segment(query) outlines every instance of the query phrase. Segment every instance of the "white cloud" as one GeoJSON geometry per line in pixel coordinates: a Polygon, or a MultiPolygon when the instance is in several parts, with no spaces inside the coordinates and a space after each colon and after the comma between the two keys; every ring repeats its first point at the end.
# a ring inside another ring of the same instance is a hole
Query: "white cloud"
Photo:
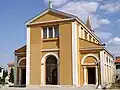
{"type": "Polygon", "coordinates": [[[108,3],[100,6],[100,9],[107,10],[105,11],[112,12],[119,11],[120,9],[120,3],[118,2],[119,3],[116,2],[114,3],[108,3]]]}
{"type": "Polygon", "coordinates": [[[113,38],[112,38],[107,42],[106,43],[109,50],[111,52],[116,55],[120,55],[120,37],[115,37],[113,38]]]}
{"type": "Polygon", "coordinates": [[[97,2],[81,2],[80,6],[86,11],[90,13],[95,12],[96,12],[97,9],[99,5],[97,2]]]}
{"type": "MultiPolygon", "coordinates": [[[[70,0],[51,0],[53,5],[53,6],[58,7],[64,4],[68,1],[70,0]]],[[[45,3],[48,3],[49,0],[44,0],[45,3]]]]}
{"type": "Polygon", "coordinates": [[[112,33],[108,32],[102,32],[98,31],[94,33],[104,42],[108,41],[111,37],[112,39],[112,33]]]}
{"type": "Polygon", "coordinates": [[[97,22],[100,24],[110,24],[111,22],[107,19],[101,19],[97,22]]]}
{"type": "Polygon", "coordinates": [[[118,37],[116,37],[111,39],[106,43],[110,44],[113,44],[120,45],[120,38],[118,37]]]}
{"type": "Polygon", "coordinates": [[[99,4],[96,2],[79,1],[79,2],[72,1],[68,3],[60,8],[58,8],[59,10],[70,13],[79,17],[82,21],[86,21],[86,20],[89,14],[91,16],[92,28],[95,29],[93,28],[98,28],[99,27],[98,22],[97,24],[98,19],[97,15],[93,15],[92,13],[96,12],[97,9],[99,4]]]}

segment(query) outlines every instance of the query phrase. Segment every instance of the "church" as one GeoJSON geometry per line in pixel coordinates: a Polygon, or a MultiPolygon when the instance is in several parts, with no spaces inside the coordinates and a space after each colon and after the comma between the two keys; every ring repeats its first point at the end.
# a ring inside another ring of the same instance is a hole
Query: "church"
{"type": "Polygon", "coordinates": [[[28,21],[26,23],[26,28],[27,36],[26,45],[23,46],[19,48],[14,51],[15,59],[15,69],[14,84],[19,86],[24,85],[27,87],[36,86],[45,86],[49,85],[60,86],[69,86],[84,87],[88,85],[94,85],[94,87],[98,87],[99,88],[105,86],[109,86],[113,83],[115,82],[115,69],[114,58],[112,54],[106,49],[104,44],[102,44],[101,40],[97,37],[92,29],[89,16],[85,24],[76,16],[72,15],[68,13],[59,11],[52,8],[51,2],[49,2],[49,8],[45,10],[39,14],[28,21]]]}

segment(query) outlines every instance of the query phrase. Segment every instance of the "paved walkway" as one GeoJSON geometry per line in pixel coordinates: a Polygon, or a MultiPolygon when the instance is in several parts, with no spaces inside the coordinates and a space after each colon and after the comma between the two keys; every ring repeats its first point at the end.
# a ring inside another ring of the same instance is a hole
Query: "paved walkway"
{"type": "MultiPolygon", "coordinates": [[[[88,88],[84,88],[70,87],[49,87],[48,85],[48,87],[34,88],[20,88],[12,87],[8,87],[6,84],[4,87],[3,85],[0,89],[1,90],[102,90],[102,89],[88,88]]],[[[104,89],[107,90],[120,90],[120,89],[104,89]]]]}

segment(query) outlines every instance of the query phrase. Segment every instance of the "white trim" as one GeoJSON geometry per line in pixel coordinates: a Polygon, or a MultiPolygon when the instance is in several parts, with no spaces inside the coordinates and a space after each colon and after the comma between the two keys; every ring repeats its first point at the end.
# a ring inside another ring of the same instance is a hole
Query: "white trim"
{"type": "Polygon", "coordinates": [[[53,38],[55,38],[55,28],[53,26],[53,38]]]}
{"type": "Polygon", "coordinates": [[[19,65],[22,60],[26,60],[26,57],[24,57],[19,60],[17,65],[19,66],[19,65]]]}
{"type": "Polygon", "coordinates": [[[80,48],[80,50],[90,50],[99,49],[97,50],[101,49],[104,49],[104,47],[102,46],[98,46],[100,47],[92,47],[84,48],[80,48]]]}
{"type": "Polygon", "coordinates": [[[77,52],[77,26],[76,22],[72,22],[72,68],[73,72],[72,70],[73,74],[72,72],[73,76],[73,85],[78,86],[78,66],[77,59],[78,61],[77,52]]]}
{"type": "Polygon", "coordinates": [[[96,66],[95,70],[96,68],[96,85],[98,85],[98,66],[96,66]]]}
{"type": "Polygon", "coordinates": [[[101,42],[101,40],[92,32],[91,32],[83,22],[77,18],[76,19],[86,30],[87,28],[87,30],[91,35],[97,39],[100,44],[101,42]]]}
{"type": "Polygon", "coordinates": [[[28,21],[25,25],[27,25],[38,18],[47,13],[49,10],[47,10],[45,11],[39,15],[28,21]]]}
{"type": "Polygon", "coordinates": [[[81,61],[81,65],[84,65],[84,62],[86,58],[90,56],[90,57],[94,57],[97,61],[95,62],[99,61],[99,59],[96,55],[92,54],[88,54],[84,56],[81,61]]]}
{"type": "Polygon", "coordinates": [[[85,85],[89,84],[87,82],[87,68],[85,67],[83,67],[84,75],[84,85],[85,85]]]}
{"type": "Polygon", "coordinates": [[[26,24],[29,25],[34,25],[47,23],[60,22],[66,21],[75,20],[75,18],[70,18],[66,19],[56,20],[45,21],[37,22],[26,24]]]}
{"type": "Polygon", "coordinates": [[[54,53],[48,53],[46,54],[42,57],[41,64],[41,85],[45,85],[46,83],[46,79],[45,75],[46,77],[45,73],[46,75],[45,71],[45,67],[46,57],[50,55],[52,55],[56,57],[58,66],[57,65],[58,70],[57,74],[58,72],[58,83],[59,85],[60,75],[59,77],[60,72],[59,63],[60,62],[59,59],[58,55],[57,55],[54,53]]]}
{"type": "Polygon", "coordinates": [[[49,38],[49,28],[47,26],[47,38],[49,38]]]}
{"type": "Polygon", "coordinates": [[[102,62],[100,62],[101,74],[100,72],[101,76],[101,84],[104,84],[104,80],[105,82],[104,77],[104,60],[106,60],[106,56],[104,59],[104,50],[100,51],[100,61],[102,62]]]}
{"type": "Polygon", "coordinates": [[[27,27],[27,41],[26,54],[26,86],[30,85],[30,27],[27,27]]]}
{"type": "Polygon", "coordinates": [[[81,31],[81,26],[79,24],[79,38],[81,38],[81,33],[82,29],[81,31]]]}
{"type": "Polygon", "coordinates": [[[41,51],[43,52],[48,51],[58,51],[60,49],[42,49],[41,51]]]}
{"type": "Polygon", "coordinates": [[[41,33],[41,37],[43,40],[43,29],[42,27],[41,33]]]}

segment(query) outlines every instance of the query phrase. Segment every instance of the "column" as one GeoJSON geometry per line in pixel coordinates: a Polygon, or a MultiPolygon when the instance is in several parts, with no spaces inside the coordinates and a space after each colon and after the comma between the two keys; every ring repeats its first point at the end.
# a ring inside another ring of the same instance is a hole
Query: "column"
{"type": "Polygon", "coordinates": [[[19,68],[19,85],[21,85],[21,68],[19,68]]]}
{"type": "Polygon", "coordinates": [[[14,84],[16,87],[17,83],[17,56],[15,54],[15,58],[14,63],[15,61],[14,68],[14,84]]]}
{"type": "Polygon", "coordinates": [[[111,81],[112,84],[112,67],[111,65],[110,69],[111,81]]]}
{"type": "Polygon", "coordinates": [[[106,65],[104,63],[104,85],[106,82],[106,65]]]}
{"type": "Polygon", "coordinates": [[[86,67],[82,68],[84,69],[84,85],[87,85],[87,68],[86,67]]]}
{"type": "Polygon", "coordinates": [[[104,59],[105,61],[104,52],[103,50],[101,51],[100,52],[100,72],[99,70],[100,74],[100,78],[101,76],[100,80],[102,81],[100,81],[101,83],[99,84],[103,85],[104,81],[104,63],[105,63],[104,59]]]}
{"type": "Polygon", "coordinates": [[[107,85],[108,81],[107,76],[108,78],[107,74],[108,76],[107,69],[107,64],[105,67],[106,71],[105,69],[106,75],[106,81],[105,79],[107,85]]]}
{"type": "Polygon", "coordinates": [[[109,77],[108,64],[106,70],[107,74],[106,73],[107,80],[107,84],[109,84],[109,79],[108,81],[109,77]]]}
{"type": "Polygon", "coordinates": [[[98,85],[98,66],[96,66],[96,85],[98,85]]]}

